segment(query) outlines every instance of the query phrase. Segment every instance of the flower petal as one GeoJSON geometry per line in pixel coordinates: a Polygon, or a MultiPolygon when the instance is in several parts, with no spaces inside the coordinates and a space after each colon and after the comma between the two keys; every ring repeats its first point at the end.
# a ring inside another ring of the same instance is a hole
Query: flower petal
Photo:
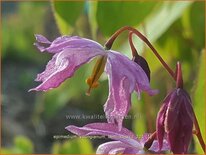
{"type": "Polygon", "coordinates": [[[158,113],[156,121],[157,138],[159,145],[159,150],[163,149],[162,148],[164,135],[165,131],[164,128],[165,116],[167,108],[171,98],[172,93],[168,94],[170,95],[167,95],[163,102],[163,103],[158,113]]]}
{"type": "Polygon", "coordinates": [[[124,117],[125,116],[126,116],[130,108],[131,104],[131,93],[129,93],[129,89],[128,80],[125,78],[123,78],[119,83],[118,79],[113,79],[113,76],[109,83],[110,91],[108,99],[104,106],[104,110],[107,117],[108,122],[111,123],[117,123],[118,125],[119,130],[121,130],[122,125],[124,117]]]}
{"type": "Polygon", "coordinates": [[[112,142],[107,142],[100,145],[99,145],[97,149],[96,154],[115,154],[124,152],[125,148],[130,146],[128,145],[126,145],[126,144],[119,141],[110,141],[112,142]],[[117,151],[118,150],[120,151],[117,151]]]}
{"type": "Polygon", "coordinates": [[[125,56],[117,52],[109,50],[108,55],[108,59],[105,71],[108,74],[109,84],[110,93],[107,101],[104,107],[104,110],[106,114],[109,123],[117,123],[119,127],[120,130],[121,128],[124,116],[126,116],[130,108],[131,102],[131,94],[135,89],[137,92],[146,91],[151,95],[157,92],[153,90],[152,90],[149,85],[149,80],[146,74],[142,68],[136,63],[125,56]]]}
{"type": "Polygon", "coordinates": [[[91,49],[83,49],[79,48],[81,49],[66,49],[63,51],[59,53],[56,53],[53,57],[48,63],[46,67],[45,71],[40,74],[37,75],[36,81],[40,81],[43,83],[37,87],[29,90],[43,91],[46,91],[50,89],[58,87],[58,86],[68,78],[70,78],[80,66],[84,64],[93,58],[98,55],[105,55],[105,52],[101,50],[91,49]]]}
{"type": "Polygon", "coordinates": [[[55,39],[52,43],[50,42],[44,37],[40,35],[36,35],[37,43],[34,44],[38,47],[37,48],[42,52],[47,51],[50,53],[57,53],[63,51],[65,49],[81,49],[79,48],[86,49],[94,49],[103,50],[103,47],[98,43],[94,41],[89,39],[83,38],[76,36],[62,36],[55,39]],[[43,43],[49,44],[49,45],[45,47],[45,45],[40,45],[43,43]]]}
{"type": "Polygon", "coordinates": [[[39,34],[35,34],[35,35],[37,42],[41,43],[50,44],[52,43],[45,37],[39,34]]]}
{"type": "Polygon", "coordinates": [[[180,114],[180,109],[181,103],[183,99],[178,97],[177,93],[179,93],[176,90],[172,92],[171,95],[169,103],[168,101],[168,105],[165,115],[165,123],[164,121],[165,125],[164,123],[165,128],[165,132],[169,132],[174,128],[176,121],[178,118],[179,112],[180,114]]]}
{"type": "Polygon", "coordinates": [[[112,139],[120,141],[124,143],[133,147],[139,148],[143,148],[142,147],[138,141],[137,142],[137,138],[132,132],[125,128],[122,128],[120,132],[118,129],[118,126],[114,125],[116,124],[104,123],[90,123],[92,124],[88,124],[82,127],[78,127],[71,125],[65,128],[69,131],[77,135],[82,136],[89,136],[98,135],[107,136],[112,139]]]}
{"type": "Polygon", "coordinates": [[[154,140],[152,146],[148,149],[151,151],[158,153],[168,151],[170,150],[170,147],[166,139],[165,140],[164,138],[163,143],[161,150],[159,150],[159,144],[157,140],[154,140]]]}

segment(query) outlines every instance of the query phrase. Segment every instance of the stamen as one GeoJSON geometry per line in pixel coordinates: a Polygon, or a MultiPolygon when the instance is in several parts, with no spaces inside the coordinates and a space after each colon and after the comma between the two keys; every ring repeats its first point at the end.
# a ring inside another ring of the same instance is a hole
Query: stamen
{"type": "Polygon", "coordinates": [[[89,89],[87,90],[86,95],[88,95],[89,97],[92,88],[97,88],[99,86],[99,82],[98,81],[104,70],[107,58],[107,56],[102,56],[99,58],[98,59],[93,69],[92,74],[91,76],[86,79],[86,83],[89,85],[89,89]]]}

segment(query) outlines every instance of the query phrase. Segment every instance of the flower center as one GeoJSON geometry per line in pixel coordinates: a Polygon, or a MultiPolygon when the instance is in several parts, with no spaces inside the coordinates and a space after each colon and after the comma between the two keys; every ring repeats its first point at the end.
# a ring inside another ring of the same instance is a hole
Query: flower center
{"type": "Polygon", "coordinates": [[[89,86],[89,88],[87,92],[86,91],[86,95],[88,95],[89,97],[92,88],[94,88],[98,87],[99,83],[98,81],[104,70],[106,63],[107,59],[107,55],[106,55],[99,57],[97,60],[92,72],[92,75],[86,79],[86,82],[89,86]]]}

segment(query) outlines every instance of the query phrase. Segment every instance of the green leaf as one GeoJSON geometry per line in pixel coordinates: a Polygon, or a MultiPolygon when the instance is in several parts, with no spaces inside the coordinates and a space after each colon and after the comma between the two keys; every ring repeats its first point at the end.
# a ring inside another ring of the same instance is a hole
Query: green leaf
{"type": "Polygon", "coordinates": [[[195,44],[199,46],[199,48],[201,48],[205,47],[205,2],[203,1],[201,2],[195,2],[193,6],[192,4],[190,15],[190,22],[192,30],[193,36],[193,37],[195,44]]]}
{"type": "Polygon", "coordinates": [[[14,147],[13,152],[16,153],[26,154],[30,154],[33,153],[33,148],[34,150],[33,146],[33,142],[32,144],[31,140],[24,136],[17,136],[16,138],[15,136],[14,143],[15,144],[14,147]]]}
{"type": "MultiPolygon", "coordinates": [[[[156,41],[177,19],[181,16],[186,8],[192,4],[193,3],[188,1],[186,2],[177,1],[173,2],[165,1],[166,2],[162,2],[156,7],[154,9],[150,15],[144,22],[144,30],[149,41],[152,42],[156,41]]],[[[134,43],[140,52],[142,51],[144,43],[138,38],[136,37],[134,37],[134,43]]],[[[128,51],[130,48],[127,42],[120,47],[120,49],[123,51],[128,51]]],[[[140,27],[135,27],[141,32],[143,32],[143,28],[139,26],[140,27]]],[[[131,53],[126,53],[127,55],[131,53]]]]}
{"type": "MultiPolygon", "coordinates": [[[[205,117],[206,119],[205,108],[206,108],[205,105],[205,69],[206,71],[205,64],[205,53],[206,55],[205,51],[203,51],[200,58],[199,63],[199,69],[195,85],[195,87],[193,99],[195,113],[198,121],[203,138],[205,141],[204,137],[206,136],[205,133],[205,117]]],[[[197,139],[195,136],[196,145],[196,149],[198,154],[202,154],[205,152],[203,152],[198,140],[197,139]]]]}
{"type": "Polygon", "coordinates": [[[102,1],[98,2],[97,10],[97,14],[96,16],[98,25],[101,31],[104,35],[111,35],[115,31],[123,26],[128,25],[132,26],[136,26],[142,22],[145,18],[151,11],[154,7],[154,6],[158,4],[157,2],[126,2],[126,1],[110,2],[112,1],[108,2],[107,2],[102,1]]]}
{"type": "Polygon", "coordinates": [[[52,4],[55,18],[60,31],[63,34],[68,34],[72,32],[72,30],[75,25],[78,18],[82,12],[84,6],[84,2],[82,1],[76,1],[78,2],[70,1],[56,1],[52,0],[52,4]]]}

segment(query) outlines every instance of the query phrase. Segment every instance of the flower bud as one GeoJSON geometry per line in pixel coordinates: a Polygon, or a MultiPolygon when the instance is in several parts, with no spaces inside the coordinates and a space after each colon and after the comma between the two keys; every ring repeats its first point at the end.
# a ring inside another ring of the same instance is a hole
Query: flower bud
{"type": "Polygon", "coordinates": [[[157,131],[157,137],[159,144],[159,149],[161,149],[163,141],[165,135],[168,140],[169,144],[173,153],[178,154],[187,153],[188,147],[191,140],[192,135],[193,121],[194,117],[193,112],[190,96],[189,95],[184,89],[180,88],[176,88],[164,99],[163,104],[158,114],[156,123],[157,131]]]}
{"type": "Polygon", "coordinates": [[[142,70],[143,69],[147,76],[150,82],[150,70],[149,66],[147,62],[142,56],[138,55],[133,57],[133,61],[137,63],[137,64],[141,66],[142,70]]]}

